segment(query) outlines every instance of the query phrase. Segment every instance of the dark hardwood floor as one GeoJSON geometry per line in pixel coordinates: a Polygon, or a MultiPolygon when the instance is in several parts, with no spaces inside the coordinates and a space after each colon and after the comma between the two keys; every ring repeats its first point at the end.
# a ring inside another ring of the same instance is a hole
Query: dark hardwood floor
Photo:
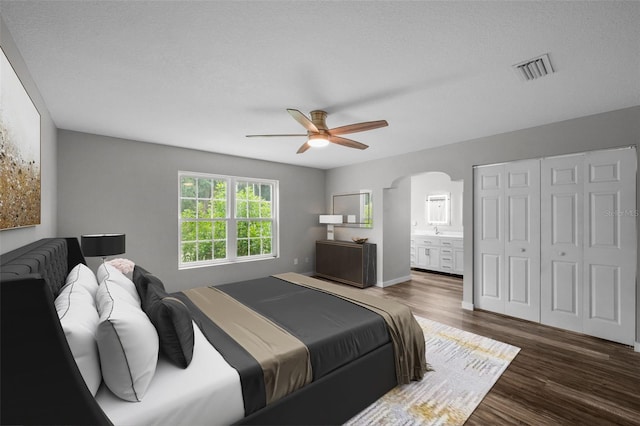
{"type": "Polygon", "coordinates": [[[469,311],[461,309],[462,291],[462,279],[450,276],[413,271],[411,281],[384,288],[372,287],[365,290],[406,303],[417,315],[461,329],[520,347],[521,351],[469,419],[466,425],[529,424],[593,425],[606,424],[640,425],[640,355],[630,347],[583,335],[484,311],[469,311]]]}

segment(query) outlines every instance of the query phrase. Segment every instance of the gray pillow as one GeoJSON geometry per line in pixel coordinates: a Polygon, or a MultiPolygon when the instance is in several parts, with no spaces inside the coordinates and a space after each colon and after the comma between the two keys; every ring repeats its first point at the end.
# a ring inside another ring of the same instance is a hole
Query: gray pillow
{"type": "Polygon", "coordinates": [[[194,335],[192,317],[186,305],[179,299],[171,296],[165,291],[163,283],[155,276],[144,269],[136,265],[133,274],[133,279],[141,299],[143,309],[157,330],[161,350],[170,361],[181,368],[186,368],[192,360],[194,344],[194,335]]]}

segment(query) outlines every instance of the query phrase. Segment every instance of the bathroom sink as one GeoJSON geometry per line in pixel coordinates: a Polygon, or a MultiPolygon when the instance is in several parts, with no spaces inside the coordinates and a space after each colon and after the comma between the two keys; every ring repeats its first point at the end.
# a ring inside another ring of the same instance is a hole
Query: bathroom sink
{"type": "Polygon", "coordinates": [[[444,237],[457,238],[463,238],[463,232],[448,231],[444,231],[439,233],[438,236],[444,237]]]}
{"type": "Polygon", "coordinates": [[[450,231],[441,231],[436,234],[433,230],[418,230],[413,232],[414,235],[427,236],[449,237],[450,238],[463,238],[463,234],[462,232],[450,231]]]}

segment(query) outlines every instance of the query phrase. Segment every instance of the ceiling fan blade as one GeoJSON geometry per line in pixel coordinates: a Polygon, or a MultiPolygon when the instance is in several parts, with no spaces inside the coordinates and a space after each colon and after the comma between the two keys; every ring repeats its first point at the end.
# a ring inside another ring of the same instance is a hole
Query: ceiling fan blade
{"type": "Polygon", "coordinates": [[[311,146],[306,142],[298,149],[297,154],[300,154],[306,152],[311,146]]]}
{"type": "Polygon", "coordinates": [[[374,121],[358,123],[343,126],[331,129],[328,132],[332,135],[337,135],[346,134],[365,131],[388,126],[387,120],[377,120],[379,121],[374,121]]]}
{"type": "Polygon", "coordinates": [[[363,150],[368,148],[368,145],[362,144],[362,143],[345,138],[340,137],[332,135],[328,138],[330,142],[340,145],[352,148],[360,149],[363,150]]]}
{"type": "Polygon", "coordinates": [[[297,121],[306,129],[309,131],[317,133],[320,131],[313,122],[302,113],[298,110],[294,109],[287,109],[290,115],[297,121]]]}
{"type": "Polygon", "coordinates": [[[294,136],[299,137],[304,136],[304,137],[308,136],[306,133],[304,134],[260,134],[246,135],[246,137],[287,137],[294,136]]]}

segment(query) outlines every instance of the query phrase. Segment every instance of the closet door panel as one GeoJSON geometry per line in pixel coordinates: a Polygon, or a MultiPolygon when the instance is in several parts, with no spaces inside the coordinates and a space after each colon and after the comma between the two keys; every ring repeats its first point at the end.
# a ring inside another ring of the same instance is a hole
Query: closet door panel
{"type": "Polygon", "coordinates": [[[501,298],[501,278],[502,256],[499,254],[483,253],[481,265],[482,273],[482,277],[481,281],[482,285],[480,294],[482,298],[490,298],[498,300],[501,298]]]}
{"type": "Polygon", "coordinates": [[[474,299],[474,303],[478,308],[500,313],[504,313],[504,281],[503,277],[504,269],[504,224],[503,219],[504,211],[504,166],[499,164],[494,166],[478,167],[474,169],[474,299]]]}
{"type": "Polygon", "coordinates": [[[549,194],[551,206],[551,227],[550,231],[551,243],[555,245],[568,245],[578,249],[579,220],[577,219],[579,198],[579,194],[575,193],[556,193],[549,194]]]}
{"type": "Polygon", "coordinates": [[[582,244],[583,226],[582,204],[583,196],[583,154],[541,160],[541,300],[540,309],[541,323],[582,333],[583,286],[582,282],[583,266],[582,244]]]}
{"type": "Polygon", "coordinates": [[[540,297],[540,221],[539,216],[540,204],[540,160],[528,160],[509,163],[505,165],[505,179],[506,183],[504,192],[505,206],[505,274],[504,290],[505,296],[505,314],[533,321],[540,321],[539,303],[540,297]]]}
{"type": "Polygon", "coordinates": [[[528,305],[531,303],[531,293],[530,289],[531,285],[530,279],[531,271],[529,258],[525,257],[509,256],[509,262],[508,269],[509,273],[508,280],[509,290],[508,288],[509,303],[513,304],[514,303],[528,305]]]}
{"type": "Polygon", "coordinates": [[[616,324],[621,321],[620,298],[621,293],[620,268],[609,265],[598,265],[590,264],[588,288],[588,299],[591,303],[588,309],[590,318],[612,323],[616,324]]]}
{"type": "Polygon", "coordinates": [[[482,222],[481,226],[482,236],[481,235],[482,241],[486,244],[499,244],[502,239],[502,225],[501,220],[502,216],[501,212],[502,208],[502,194],[490,194],[490,195],[482,197],[480,202],[481,206],[481,211],[480,211],[482,222]]]}
{"type": "Polygon", "coordinates": [[[636,192],[635,188],[636,174],[635,148],[621,150],[593,152],[585,154],[584,178],[585,184],[584,212],[585,216],[584,231],[585,236],[583,273],[585,278],[585,297],[583,302],[584,316],[584,333],[626,344],[633,344],[635,337],[636,235],[636,192]]]}
{"type": "Polygon", "coordinates": [[[577,318],[580,312],[578,295],[580,292],[579,287],[581,284],[578,278],[578,262],[568,262],[552,261],[551,268],[552,268],[551,291],[551,303],[553,312],[561,312],[577,318]]]}

